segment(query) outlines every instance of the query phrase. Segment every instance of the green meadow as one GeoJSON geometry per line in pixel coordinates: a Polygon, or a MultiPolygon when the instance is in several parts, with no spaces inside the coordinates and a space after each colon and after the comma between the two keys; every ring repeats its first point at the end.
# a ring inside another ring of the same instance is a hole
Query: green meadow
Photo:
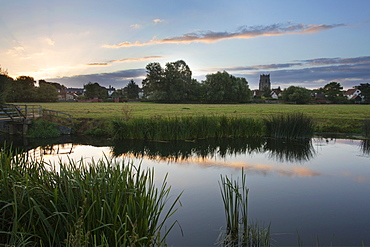
{"type": "Polygon", "coordinates": [[[72,115],[77,119],[86,118],[104,122],[116,118],[125,118],[129,117],[136,118],[186,117],[187,116],[218,116],[241,117],[248,117],[256,119],[263,119],[279,113],[303,113],[313,118],[316,126],[314,131],[319,132],[352,133],[360,133],[365,119],[370,118],[370,105],[340,105],[328,104],[306,105],[284,104],[165,104],[137,102],[121,103],[76,103],[64,102],[62,103],[41,103],[44,109],[61,111],[72,115]]]}

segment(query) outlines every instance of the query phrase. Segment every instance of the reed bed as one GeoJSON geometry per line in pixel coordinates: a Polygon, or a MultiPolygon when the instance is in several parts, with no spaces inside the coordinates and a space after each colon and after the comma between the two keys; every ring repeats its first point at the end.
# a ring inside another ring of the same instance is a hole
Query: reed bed
{"type": "Polygon", "coordinates": [[[249,190],[246,185],[246,175],[242,168],[241,185],[237,179],[230,178],[222,175],[219,184],[224,208],[227,227],[225,233],[221,235],[220,245],[234,247],[241,246],[245,247],[250,246],[270,246],[270,226],[266,228],[257,222],[249,223],[248,216],[248,196],[249,190]]]}
{"type": "Polygon", "coordinates": [[[161,141],[166,140],[188,140],[208,138],[241,137],[252,137],[262,136],[263,130],[261,122],[251,118],[243,118],[220,116],[199,116],[195,117],[161,117],[149,119],[139,118],[135,118],[127,120],[117,119],[112,120],[111,125],[111,133],[114,140],[134,139],[153,140],[157,140],[161,141]]]}
{"type": "Polygon", "coordinates": [[[364,120],[363,129],[363,135],[366,137],[370,137],[370,119],[366,119],[364,120]]]}
{"type": "Polygon", "coordinates": [[[312,138],[314,131],[314,122],[312,118],[302,113],[288,113],[286,114],[273,115],[269,118],[265,119],[266,134],[268,137],[286,139],[297,139],[312,138]]]}
{"type": "Polygon", "coordinates": [[[3,148],[0,153],[0,243],[9,246],[162,246],[167,235],[175,223],[165,226],[171,216],[176,210],[180,195],[170,200],[170,189],[165,178],[158,188],[154,183],[154,169],[142,170],[131,163],[120,163],[107,158],[86,164],[83,160],[76,162],[71,160],[66,164],[59,163],[59,171],[41,161],[28,160],[25,154],[14,153],[8,149],[3,148]]]}

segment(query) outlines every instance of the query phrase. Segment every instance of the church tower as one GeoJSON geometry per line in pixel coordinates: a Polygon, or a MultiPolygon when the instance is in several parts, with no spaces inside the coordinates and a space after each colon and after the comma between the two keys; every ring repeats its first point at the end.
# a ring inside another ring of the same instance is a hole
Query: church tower
{"type": "Polygon", "coordinates": [[[271,89],[270,74],[264,74],[260,75],[259,87],[259,91],[264,91],[264,89],[268,88],[268,90],[272,90],[271,89]]]}

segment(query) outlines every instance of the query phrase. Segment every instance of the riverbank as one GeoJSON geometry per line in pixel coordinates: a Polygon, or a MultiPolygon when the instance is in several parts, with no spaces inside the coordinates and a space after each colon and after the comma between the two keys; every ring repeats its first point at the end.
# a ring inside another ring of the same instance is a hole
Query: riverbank
{"type": "Polygon", "coordinates": [[[40,105],[45,109],[60,111],[73,115],[76,121],[75,133],[82,134],[91,129],[99,129],[103,130],[108,128],[109,124],[112,119],[120,119],[141,118],[148,119],[168,117],[220,116],[237,117],[249,117],[257,120],[265,118],[275,114],[284,113],[301,112],[313,118],[315,122],[315,127],[314,131],[318,133],[326,132],[333,133],[360,133],[365,119],[370,118],[370,105],[336,105],[332,104],[312,105],[272,104],[162,104],[143,102],[115,103],[91,103],[69,102],[60,102],[58,103],[41,103],[40,105]]]}

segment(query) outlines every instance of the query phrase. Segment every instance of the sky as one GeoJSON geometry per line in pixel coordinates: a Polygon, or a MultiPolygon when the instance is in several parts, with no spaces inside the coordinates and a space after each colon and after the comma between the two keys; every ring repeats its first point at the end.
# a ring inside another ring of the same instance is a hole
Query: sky
{"type": "Polygon", "coordinates": [[[132,78],[139,86],[146,75],[146,65],[157,61],[164,68],[166,63],[184,60],[191,70],[194,78],[200,81],[204,80],[206,75],[220,71],[226,71],[234,76],[246,78],[251,89],[257,89],[260,74],[270,74],[272,87],[286,88],[293,85],[312,89],[321,87],[333,81],[339,82],[346,90],[362,83],[370,83],[370,0],[188,0],[184,1],[170,0],[14,0],[0,2],[0,67],[14,78],[23,75],[30,76],[35,79],[61,83],[67,87],[81,87],[90,82],[97,82],[104,87],[112,86],[118,89],[126,86],[132,78]]]}

